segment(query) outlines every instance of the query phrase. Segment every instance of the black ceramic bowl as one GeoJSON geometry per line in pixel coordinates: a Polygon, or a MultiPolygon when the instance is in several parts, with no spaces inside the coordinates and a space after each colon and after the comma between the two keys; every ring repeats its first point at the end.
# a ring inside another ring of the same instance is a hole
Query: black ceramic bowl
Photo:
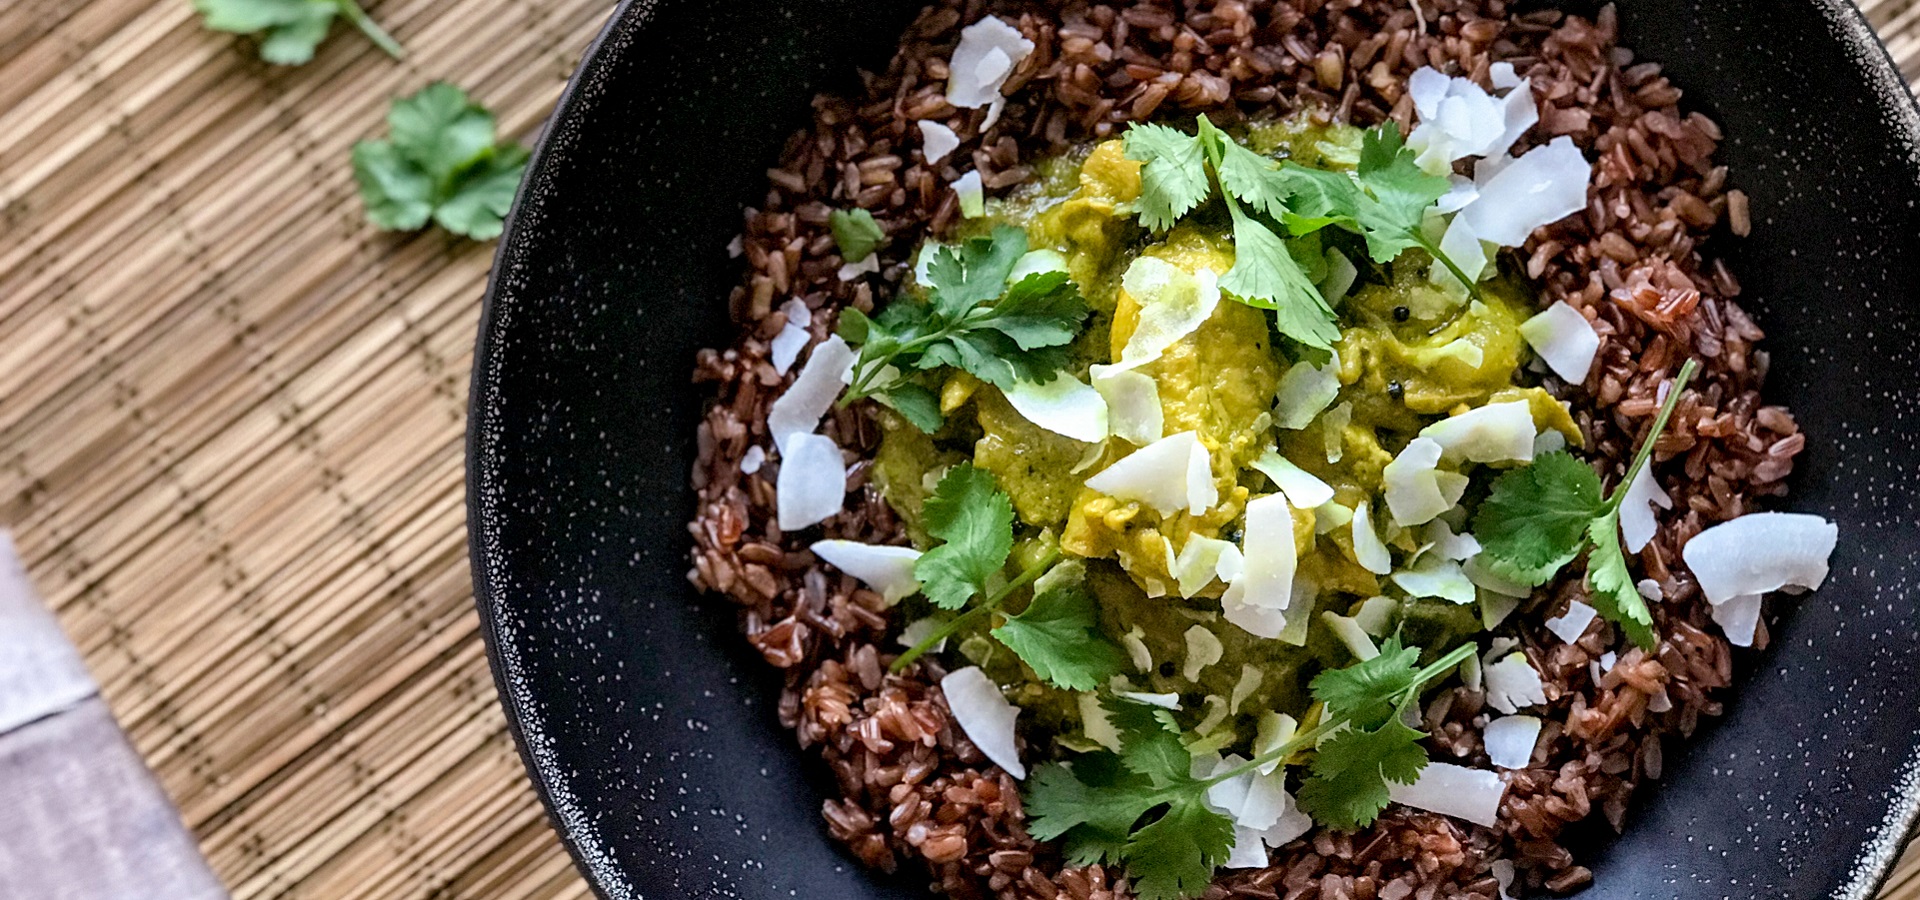
{"type": "MultiPolygon", "coordinates": [[[[723,302],[738,273],[724,249],[787,134],[805,124],[815,90],[851,87],[855,65],[880,66],[919,4],[857,0],[690,2],[622,3],[567,91],[539,147],[501,244],[480,330],[473,385],[469,458],[471,545],[479,606],[499,688],[530,773],[582,871],[605,897],[863,898],[921,896],[913,883],[871,877],[828,840],[819,814],[825,779],[775,721],[776,679],[737,636],[728,604],[701,600],[686,582],[693,436],[703,394],[688,382],[696,349],[728,341],[723,302]]],[[[1724,158],[1752,202],[1755,236],[1725,250],[1748,290],[1743,298],[1772,338],[1771,400],[1792,405],[1809,436],[1791,506],[1837,520],[1843,536],[1825,589],[1788,609],[1767,652],[1742,656],[1745,677],[1724,718],[1667,763],[1665,783],[1642,795],[1623,838],[1596,842],[1594,898],[1870,896],[1891,867],[1920,803],[1920,508],[1920,353],[1920,222],[1915,109],[1889,60],[1847,0],[1620,0],[1625,44],[1664,64],[1689,101],[1725,126],[1724,158]]]]}

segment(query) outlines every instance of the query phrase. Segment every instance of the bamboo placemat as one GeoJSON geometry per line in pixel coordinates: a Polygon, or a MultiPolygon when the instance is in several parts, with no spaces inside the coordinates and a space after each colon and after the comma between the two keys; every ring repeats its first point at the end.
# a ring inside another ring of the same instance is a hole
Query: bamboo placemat
{"type": "MultiPolygon", "coordinates": [[[[463,533],[462,437],[471,342],[492,247],[431,234],[384,236],[364,224],[346,158],[352,141],[380,132],[388,98],[440,77],[459,83],[500,114],[504,134],[529,139],[610,6],[603,0],[379,0],[369,8],[411,51],[395,63],[340,26],[310,65],[286,70],[258,63],[248,42],[201,30],[187,0],[14,0],[0,4],[0,522],[12,528],[39,586],[89,660],[114,709],[177,802],[215,869],[239,897],[584,897],[588,892],[547,827],[503,727],[473,616],[463,533]]],[[[1920,68],[1920,0],[1863,0],[1907,72],[1920,68]]],[[[1920,868],[1906,867],[1890,897],[1920,899],[1920,868]]]]}

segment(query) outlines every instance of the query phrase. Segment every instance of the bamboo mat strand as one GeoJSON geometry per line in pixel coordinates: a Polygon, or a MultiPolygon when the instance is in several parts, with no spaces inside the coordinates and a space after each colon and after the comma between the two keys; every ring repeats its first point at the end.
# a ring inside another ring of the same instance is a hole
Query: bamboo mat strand
{"type": "MultiPolygon", "coordinates": [[[[0,522],[11,528],[36,581],[91,664],[118,716],[172,795],[215,870],[238,897],[581,898],[589,894],[547,826],[504,728],[472,612],[464,533],[463,428],[473,329],[492,247],[438,234],[384,235],[365,225],[346,157],[352,141],[382,133],[388,98],[445,77],[499,113],[503,135],[529,140],[606,13],[607,0],[378,0],[367,8],[410,52],[395,62],[339,24],[310,65],[287,69],[260,63],[250,41],[204,31],[187,0],[19,0],[0,4],[0,522]]],[[[1905,72],[1920,76],[1920,0],[1860,0],[1905,72]]],[[[1920,900],[1920,863],[1909,859],[1885,900],[1920,900]]]]}

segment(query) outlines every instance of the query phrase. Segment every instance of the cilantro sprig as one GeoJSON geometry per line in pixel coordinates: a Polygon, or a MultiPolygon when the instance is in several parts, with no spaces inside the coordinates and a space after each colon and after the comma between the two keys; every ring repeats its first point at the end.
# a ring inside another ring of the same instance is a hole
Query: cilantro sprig
{"type": "Polygon", "coordinates": [[[1283,235],[1299,238],[1333,225],[1363,236],[1374,262],[1385,264],[1409,249],[1420,248],[1447,267],[1473,293],[1478,288],[1423,230],[1426,214],[1450,188],[1449,180],[1423,172],[1394,122],[1365,131],[1358,167],[1354,172],[1320,170],[1289,162],[1277,162],[1242,146],[1201,114],[1193,136],[1161,124],[1135,124],[1124,134],[1126,157],[1143,163],[1137,210],[1142,225],[1162,232],[1218,195],[1232,225],[1236,260],[1219,285],[1241,303],[1275,311],[1278,330],[1303,344],[1325,350],[1339,337],[1335,313],[1289,250],[1283,235]]]}
{"type": "Polygon", "coordinates": [[[837,333],[859,349],[849,386],[839,402],[841,406],[869,396],[893,408],[921,430],[931,433],[943,422],[939,401],[933,390],[907,373],[951,367],[961,369],[1000,388],[1011,387],[1015,379],[1044,384],[1068,364],[1068,348],[1090,311],[1065,271],[1032,272],[1009,286],[1014,267],[1028,247],[1024,230],[1002,225],[988,237],[974,237],[957,246],[931,246],[925,301],[901,295],[872,318],[850,307],[842,312],[837,333]]]}
{"type": "Polygon", "coordinates": [[[360,140],[351,150],[354,170],[369,221],[382,229],[410,231],[422,228],[431,221],[456,234],[483,240],[497,237],[526,167],[528,152],[516,143],[496,143],[496,118],[454,85],[436,81],[413,95],[395,99],[388,114],[389,140],[360,140]]]}
{"type": "MultiPolygon", "coordinates": [[[[943,543],[923,553],[913,571],[928,601],[945,610],[961,610],[977,596],[985,600],[944,624],[896,659],[892,667],[897,672],[962,628],[996,612],[1019,591],[1045,575],[1062,556],[1057,548],[1010,581],[1000,583],[1013,547],[1013,511],[1009,496],[999,489],[989,473],[964,462],[947,471],[925,503],[924,516],[928,533],[943,543]]],[[[1094,600],[1077,582],[1066,581],[1041,588],[1021,613],[1007,616],[990,633],[1026,663],[1042,679],[1068,690],[1092,690],[1119,672],[1126,658],[1122,650],[1098,634],[1094,600]]]]}
{"type": "Polygon", "coordinates": [[[1035,769],[1024,798],[1028,831],[1038,840],[1062,840],[1066,857],[1075,864],[1123,864],[1141,900],[1172,900],[1200,895],[1233,847],[1232,820],[1206,806],[1207,789],[1227,780],[1311,751],[1313,759],[1298,798],[1301,809],[1325,826],[1348,830],[1370,824],[1389,802],[1387,782],[1412,783],[1427,763],[1419,742],[1425,735],[1401,722],[1426,685],[1476,652],[1475,644],[1463,644],[1426,667],[1417,666],[1420,652],[1391,637],[1376,658],[1318,675],[1310,687],[1320,706],[1319,723],[1244,764],[1202,779],[1192,776],[1192,757],[1174,728],[1152,708],[1108,696],[1101,701],[1120,738],[1121,751],[1084,754],[1070,762],[1050,762],[1035,769]]]}
{"type": "Polygon", "coordinates": [[[1649,461],[1655,444],[1663,433],[1685,387],[1696,370],[1696,361],[1688,359],[1674,378],[1661,409],[1626,472],[1610,494],[1603,496],[1601,478],[1587,465],[1563,451],[1544,455],[1528,466],[1507,471],[1493,482],[1489,496],[1476,511],[1472,528],[1490,568],[1505,577],[1531,585],[1544,584],[1583,552],[1587,552],[1586,584],[1595,607],[1607,620],[1617,623],[1637,645],[1651,650],[1657,643],[1650,611],[1636,588],[1623,550],[1620,532],[1620,512],[1629,488],[1649,461]]]}
{"type": "Polygon", "coordinates": [[[326,37],[336,16],[345,18],[382,50],[396,59],[405,57],[404,50],[394,38],[384,30],[353,0],[194,0],[194,6],[203,16],[203,25],[210,30],[259,36],[259,52],[264,61],[280,65],[299,65],[311,60],[319,43],[326,37]]]}
{"type": "Polygon", "coordinates": [[[829,228],[841,256],[846,263],[858,263],[868,258],[885,241],[885,233],[869,211],[863,208],[856,208],[850,211],[837,209],[830,212],[828,218],[829,228]]]}

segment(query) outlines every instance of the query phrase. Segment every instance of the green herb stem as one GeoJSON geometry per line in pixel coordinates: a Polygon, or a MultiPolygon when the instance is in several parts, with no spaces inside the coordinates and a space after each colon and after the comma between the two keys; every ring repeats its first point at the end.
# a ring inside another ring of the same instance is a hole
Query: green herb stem
{"type": "MultiPolygon", "coordinates": [[[[1319,740],[1345,724],[1347,720],[1327,718],[1311,729],[1298,734],[1280,746],[1259,755],[1250,761],[1206,779],[1202,784],[1208,787],[1261,768],[1273,762],[1284,759],[1301,750],[1315,746],[1319,740]]],[[[1420,671],[1407,691],[1408,698],[1417,696],[1426,683],[1462,662],[1477,651],[1477,644],[1467,643],[1456,648],[1420,671]]]]}
{"type": "Polygon", "coordinates": [[[403,59],[405,55],[404,47],[379,25],[353,0],[336,0],[340,14],[355,26],[378,47],[395,59],[403,59]]]}
{"type": "Polygon", "coordinates": [[[1017,577],[980,604],[944,624],[898,657],[890,667],[891,672],[898,673],[927,652],[971,622],[976,621],[997,609],[1016,591],[1030,584],[1046,573],[1062,556],[1061,551],[1055,547],[1047,556],[1021,572],[1017,577]]]}
{"type": "Polygon", "coordinates": [[[1689,356],[1674,378],[1666,399],[1656,417],[1645,441],[1641,444],[1624,476],[1607,502],[1606,513],[1612,513],[1619,510],[1632,483],[1650,459],[1658,439],[1663,433],[1678,404],[1682,392],[1697,369],[1697,361],[1689,356]]]}
{"type": "Polygon", "coordinates": [[[1477,300],[1484,299],[1476,281],[1467,277],[1463,270],[1434,242],[1417,229],[1411,232],[1411,238],[1418,246],[1446,267],[1466,288],[1471,298],[1477,300]]]}

